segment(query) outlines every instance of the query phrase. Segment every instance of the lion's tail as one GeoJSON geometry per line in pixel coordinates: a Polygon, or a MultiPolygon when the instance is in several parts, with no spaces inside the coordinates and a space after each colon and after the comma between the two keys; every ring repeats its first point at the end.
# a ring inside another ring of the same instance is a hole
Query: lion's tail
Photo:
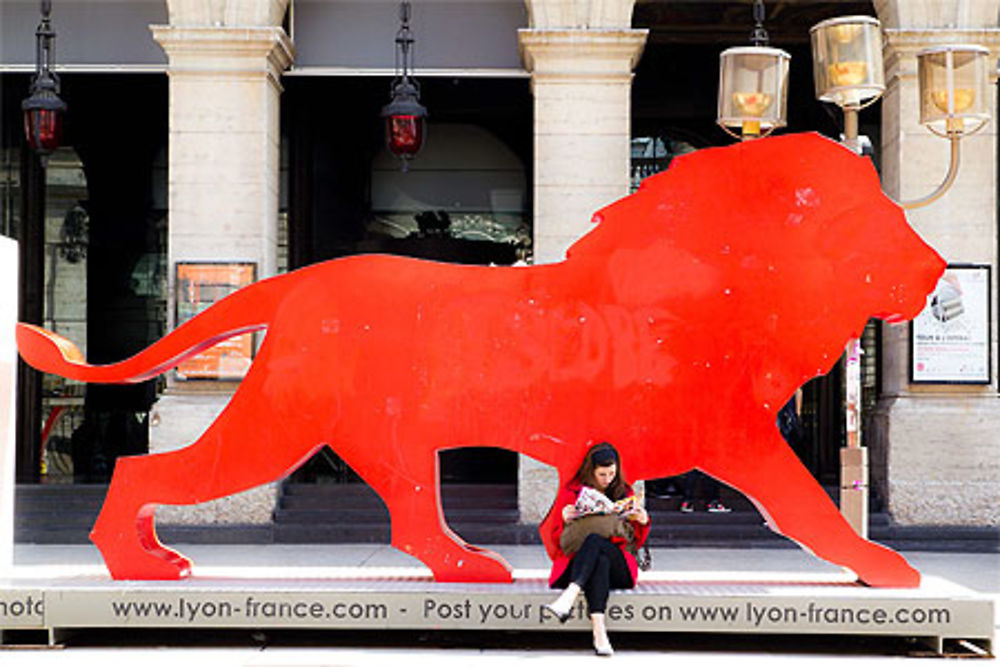
{"type": "Polygon", "coordinates": [[[69,340],[55,333],[34,325],[17,323],[17,343],[20,355],[30,365],[36,369],[79,381],[99,383],[135,383],[145,381],[162,373],[186,359],[230,337],[267,327],[277,306],[280,289],[279,283],[285,275],[255,283],[232,294],[196,316],[137,354],[121,362],[105,365],[88,365],[79,349],[69,340]]]}

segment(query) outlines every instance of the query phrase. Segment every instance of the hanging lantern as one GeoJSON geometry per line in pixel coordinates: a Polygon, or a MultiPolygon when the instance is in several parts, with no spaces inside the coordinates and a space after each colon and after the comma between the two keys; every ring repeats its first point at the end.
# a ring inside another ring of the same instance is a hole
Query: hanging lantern
{"type": "Polygon", "coordinates": [[[394,88],[392,101],[382,109],[382,115],[386,120],[387,141],[390,152],[405,160],[413,157],[421,148],[424,135],[424,119],[427,113],[425,108],[418,103],[419,93],[409,80],[404,80],[394,88]]]}
{"type": "Polygon", "coordinates": [[[750,138],[769,135],[774,129],[786,126],[787,89],[790,55],[783,50],[760,46],[730,48],[720,54],[720,80],[717,121],[730,134],[738,136],[727,128],[738,128],[744,138],[750,138]]]}
{"type": "Polygon", "coordinates": [[[764,7],[762,0],[756,0],[753,10],[755,26],[750,38],[754,46],[728,48],[720,54],[720,64],[717,123],[728,133],[737,138],[750,139],[769,135],[774,129],[786,126],[787,89],[790,55],[783,50],[766,46],[769,39],[763,27],[764,7]]]}
{"type": "Polygon", "coordinates": [[[36,71],[31,83],[29,97],[22,102],[22,110],[24,115],[25,137],[28,144],[39,156],[44,167],[48,155],[57,149],[61,141],[63,114],[67,106],[59,97],[59,79],[52,69],[55,33],[50,24],[51,0],[43,0],[41,4],[42,19],[36,31],[36,71]]]}
{"type": "Polygon", "coordinates": [[[410,10],[410,2],[402,2],[400,8],[401,26],[396,37],[396,75],[391,85],[391,102],[383,107],[381,114],[386,123],[386,133],[388,150],[403,160],[403,171],[407,169],[407,161],[415,156],[422,146],[425,134],[425,119],[428,111],[419,102],[419,83],[409,75],[410,65],[410,53],[414,40],[409,28],[410,10]]]}

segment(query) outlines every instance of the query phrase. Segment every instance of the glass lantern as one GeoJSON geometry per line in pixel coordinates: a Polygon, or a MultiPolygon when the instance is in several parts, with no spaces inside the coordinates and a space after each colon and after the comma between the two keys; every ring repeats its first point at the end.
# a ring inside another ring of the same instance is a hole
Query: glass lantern
{"type": "Polygon", "coordinates": [[[942,136],[970,134],[982,128],[989,119],[988,96],[994,93],[987,91],[987,73],[988,49],[975,45],[949,45],[921,50],[917,55],[920,96],[920,122],[933,132],[942,136]]]}
{"type": "Polygon", "coordinates": [[[728,48],[720,54],[720,72],[717,117],[717,121],[722,128],[733,136],[740,137],[731,128],[739,128],[744,138],[765,136],[774,130],[787,124],[787,90],[790,55],[781,49],[759,46],[728,48]]]}
{"type": "Polygon", "coordinates": [[[418,101],[419,92],[414,82],[407,77],[404,78],[394,86],[392,101],[382,109],[381,114],[386,124],[386,137],[388,148],[393,154],[405,160],[413,158],[421,148],[425,137],[425,119],[428,111],[418,101]]]}
{"type": "Polygon", "coordinates": [[[419,151],[423,142],[423,118],[416,115],[393,115],[386,118],[388,147],[391,153],[398,157],[413,158],[419,151]]]}
{"type": "Polygon", "coordinates": [[[860,109],[877,100],[885,90],[882,53],[882,41],[879,21],[869,16],[849,16],[825,20],[812,27],[810,31],[811,37],[816,97],[823,101],[832,102],[843,108],[860,109]]]}
{"type": "Polygon", "coordinates": [[[29,147],[38,154],[47,155],[55,151],[61,143],[63,119],[63,112],[61,108],[39,108],[35,107],[24,110],[25,134],[29,147]]]}

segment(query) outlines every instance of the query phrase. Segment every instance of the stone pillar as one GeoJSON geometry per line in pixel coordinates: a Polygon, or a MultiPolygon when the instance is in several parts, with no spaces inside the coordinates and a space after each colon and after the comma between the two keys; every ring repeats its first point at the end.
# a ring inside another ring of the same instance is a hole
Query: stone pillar
{"type": "MultiPolygon", "coordinates": [[[[257,280],[276,274],[277,264],[281,73],[293,60],[293,46],[281,25],[289,0],[167,0],[170,24],[151,26],[152,34],[167,54],[170,91],[169,126],[168,317],[171,329],[174,323],[176,265],[180,262],[254,262],[257,280]]],[[[153,408],[150,423],[150,451],[166,451],[190,444],[218,415],[232,394],[232,385],[191,390],[182,383],[174,382],[153,408]]],[[[221,523],[254,524],[269,523],[277,486],[272,484],[229,498],[191,508],[166,508],[158,515],[167,523],[221,523]]]]}
{"type": "MultiPolygon", "coordinates": [[[[568,2],[564,0],[526,0],[531,28],[519,30],[519,43],[525,67],[531,72],[534,106],[534,263],[556,262],[564,258],[566,249],[590,228],[593,212],[629,193],[630,99],[632,72],[640,56],[648,31],[630,29],[633,0],[610,0],[603,2],[568,2]]],[[[522,456],[519,474],[519,493],[522,522],[539,522],[551,504],[557,487],[554,469],[522,456]]]]}
{"type": "MultiPolygon", "coordinates": [[[[901,524],[995,525],[1000,519],[1000,460],[996,454],[1000,449],[1000,403],[997,399],[997,312],[992,307],[992,383],[987,386],[953,385],[914,385],[909,383],[909,327],[883,325],[882,372],[883,393],[872,425],[872,446],[886,463],[887,479],[881,480],[894,519],[901,524]]],[[[899,200],[913,200],[932,192],[947,172],[949,144],[918,124],[917,52],[923,48],[951,43],[971,43],[989,47],[991,67],[1000,53],[996,3],[972,0],[913,2],[909,0],[882,0],[874,2],[885,31],[886,94],[882,103],[882,173],[885,192],[899,200]]],[[[995,88],[989,90],[993,119],[982,131],[961,141],[961,164],[955,184],[943,198],[924,208],[907,211],[910,224],[950,263],[979,263],[992,265],[992,300],[996,304],[997,268],[997,130],[995,88]]]]}
{"type": "Polygon", "coordinates": [[[561,260],[570,245],[590,229],[592,213],[629,193],[630,99],[632,70],[637,62],[647,35],[646,30],[526,29],[518,32],[525,65],[532,73],[535,142],[534,169],[534,263],[546,263],[561,260]]]}
{"type": "Polygon", "coordinates": [[[280,73],[292,60],[292,45],[280,26],[248,26],[228,27],[172,25],[152,27],[154,37],[169,55],[170,97],[169,173],[169,263],[172,281],[175,263],[187,261],[248,261],[256,263],[258,279],[273,275],[276,270],[280,127],[279,123],[280,73]]]}

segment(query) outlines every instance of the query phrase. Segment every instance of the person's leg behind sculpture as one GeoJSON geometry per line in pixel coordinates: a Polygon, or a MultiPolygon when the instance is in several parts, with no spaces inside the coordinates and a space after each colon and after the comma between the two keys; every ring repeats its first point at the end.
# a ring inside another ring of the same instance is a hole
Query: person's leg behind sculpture
{"type": "Polygon", "coordinates": [[[684,495],[680,507],[681,513],[689,513],[694,512],[696,508],[695,503],[697,496],[698,481],[702,481],[704,494],[707,499],[705,509],[711,513],[727,513],[731,511],[723,502],[721,498],[721,487],[718,480],[697,470],[691,470],[683,476],[684,495]]]}

